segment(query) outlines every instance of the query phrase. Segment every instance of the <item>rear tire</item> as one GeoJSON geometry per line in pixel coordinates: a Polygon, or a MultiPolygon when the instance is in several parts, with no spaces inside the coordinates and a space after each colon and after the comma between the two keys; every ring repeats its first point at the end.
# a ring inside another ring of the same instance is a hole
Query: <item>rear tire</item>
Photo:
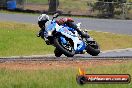
{"type": "Polygon", "coordinates": [[[97,56],[100,52],[100,49],[98,44],[97,43],[97,42],[94,43],[97,44],[93,46],[87,45],[87,50],[86,48],[87,52],[88,53],[93,56],[97,56]]]}
{"type": "Polygon", "coordinates": [[[75,55],[75,51],[74,50],[70,51],[66,49],[60,44],[59,39],[60,38],[55,38],[54,41],[54,46],[62,52],[62,54],[63,54],[68,57],[73,57],[75,55]]]}

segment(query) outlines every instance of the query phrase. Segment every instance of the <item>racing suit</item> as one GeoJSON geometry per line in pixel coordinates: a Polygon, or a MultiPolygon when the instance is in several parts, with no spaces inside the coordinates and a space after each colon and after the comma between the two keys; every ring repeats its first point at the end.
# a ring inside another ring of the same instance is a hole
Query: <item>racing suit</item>
{"type": "Polygon", "coordinates": [[[72,28],[77,31],[80,36],[81,34],[81,37],[87,38],[91,37],[89,35],[81,31],[74,22],[74,20],[70,18],[62,18],[58,20],[57,19],[57,23],[60,25],[66,24],[68,27],[72,28]]]}
{"type": "MultiPolygon", "coordinates": [[[[80,36],[81,34],[81,37],[83,37],[87,39],[90,37],[89,35],[81,31],[74,22],[74,20],[70,18],[62,18],[58,20],[55,21],[59,24],[57,25],[61,25],[65,24],[69,27],[72,28],[77,31],[80,36]]],[[[46,21],[42,22],[44,21],[39,21],[38,24],[41,29],[38,34],[38,37],[41,37],[39,36],[43,37],[43,32],[41,32],[45,30],[45,25],[46,21]]]]}

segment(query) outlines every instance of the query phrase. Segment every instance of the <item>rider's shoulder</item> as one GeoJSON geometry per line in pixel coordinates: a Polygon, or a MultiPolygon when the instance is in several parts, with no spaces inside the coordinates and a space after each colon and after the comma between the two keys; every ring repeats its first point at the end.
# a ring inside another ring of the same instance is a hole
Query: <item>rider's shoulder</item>
{"type": "Polygon", "coordinates": [[[73,18],[67,17],[67,21],[70,22],[74,22],[73,18]]]}

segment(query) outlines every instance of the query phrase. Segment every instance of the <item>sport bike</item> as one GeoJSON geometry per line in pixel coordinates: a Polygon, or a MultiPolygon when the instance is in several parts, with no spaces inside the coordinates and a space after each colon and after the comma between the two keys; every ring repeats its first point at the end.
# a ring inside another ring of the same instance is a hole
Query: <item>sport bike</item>
{"type": "MultiPolygon", "coordinates": [[[[98,44],[94,39],[90,37],[92,39],[89,41],[88,42],[86,38],[82,38],[78,33],[77,31],[71,28],[66,25],[58,25],[56,21],[57,20],[53,20],[59,16],[59,14],[54,14],[52,20],[47,21],[45,24],[45,28],[44,35],[43,39],[44,39],[47,45],[53,45],[55,48],[54,53],[56,57],[60,57],[63,54],[68,57],[72,57],[76,54],[84,54],[86,52],[91,55],[93,56],[97,56],[100,52],[100,49],[98,44]]],[[[77,26],[80,27],[80,23],[78,23],[77,26]]]]}

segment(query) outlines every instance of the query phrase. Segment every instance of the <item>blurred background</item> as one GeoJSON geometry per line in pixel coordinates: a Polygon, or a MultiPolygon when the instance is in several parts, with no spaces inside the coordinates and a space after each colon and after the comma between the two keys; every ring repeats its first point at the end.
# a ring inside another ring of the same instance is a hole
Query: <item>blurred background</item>
{"type": "Polygon", "coordinates": [[[0,0],[0,7],[1,9],[14,10],[28,11],[40,13],[40,12],[43,13],[47,12],[48,13],[53,13],[57,11],[61,12],[66,15],[78,15],[83,16],[100,17],[111,18],[132,19],[132,0],[0,0]]]}

